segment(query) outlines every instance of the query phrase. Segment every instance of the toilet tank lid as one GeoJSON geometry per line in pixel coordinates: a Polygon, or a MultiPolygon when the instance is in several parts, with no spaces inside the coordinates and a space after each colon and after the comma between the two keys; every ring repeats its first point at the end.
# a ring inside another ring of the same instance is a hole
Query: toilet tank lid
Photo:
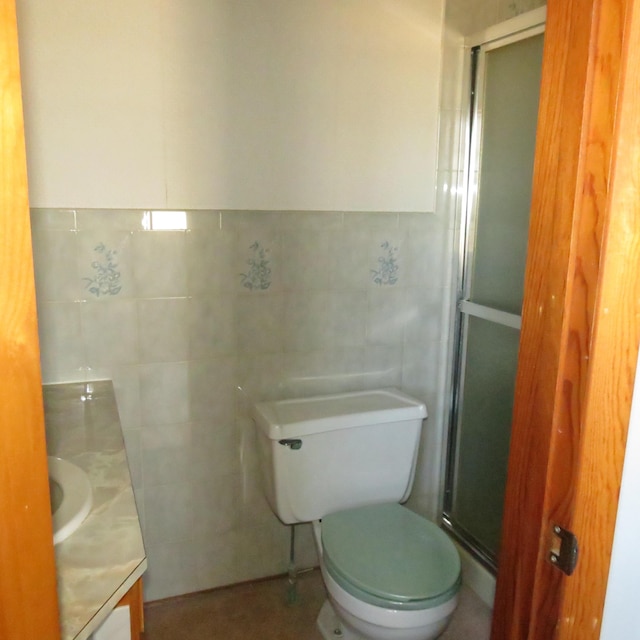
{"type": "Polygon", "coordinates": [[[368,425],[424,419],[427,415],[426,405],[394,388],[375,390],[259,403],[253,406],[253,417],[256,423],[269,439],[278,440],[285,438],[300,437],[322,432],[358,427],[368,425]]]}

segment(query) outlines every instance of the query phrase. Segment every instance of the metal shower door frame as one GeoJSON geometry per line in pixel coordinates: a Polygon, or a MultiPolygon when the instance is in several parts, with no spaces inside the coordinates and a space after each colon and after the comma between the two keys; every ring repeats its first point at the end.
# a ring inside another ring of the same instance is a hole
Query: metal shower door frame
{"type": "Polygon", "coordinates": [[[458,543],[493,573],[497,572],[497,560],[494,554],[470,533],[456,523],[452,515],[455,479],[458,462],[458,446],[463,404],[469,317],[475,317],[520,331],[521,316],[469,301],[475,252],[475,244],[478,216],[479,188],[479,177],[482,147],[482,113],[484,102],[486,71],[486,54],[491,51],[544,33],[545,28],[546,10],[542,8],[496,26],[467,39],[465,45],[468,50],[467,62],[470,80],[469,95],[469,121],[465,153],[462,159],[464,172],[464,193],[460,224],[458,258],[457,305],[455,332],[453,379],[446,461],[445,486],[442,521],[444,527],[458,543]]]}

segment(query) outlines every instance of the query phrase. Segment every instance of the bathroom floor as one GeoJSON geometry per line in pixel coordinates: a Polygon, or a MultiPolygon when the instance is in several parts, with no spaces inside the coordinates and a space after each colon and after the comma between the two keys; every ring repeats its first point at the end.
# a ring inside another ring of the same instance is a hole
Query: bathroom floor
{"type": "MultiPolygon", "coordinates": [[[[287,578],[280,578],[245,584],[145,605],[145,627],[144,640],[194,640],[209,639],[242,640],[246,639],[269,640],[323,640],[315,625],[316,617],[325,598],[325,594],[319,570],[314,570],[299,577],[297,602],[292,605],[287,604],[287,578]]],[[[454,620],[440,640],[488,640],[490,632],[491,610],[470,590],[463,587],[460,601],[454,620]]]]}

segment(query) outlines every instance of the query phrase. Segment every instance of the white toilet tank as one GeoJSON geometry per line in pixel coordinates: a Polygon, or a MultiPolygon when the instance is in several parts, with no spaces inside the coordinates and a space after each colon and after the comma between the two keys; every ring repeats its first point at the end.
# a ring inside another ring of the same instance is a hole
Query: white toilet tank
{"type": "Polygon", "coordinates": [[[425,405],[395,389],[386,389],[317,397],[259,403],[253,407],[253,418],[257,428],[259,452],[262,467],[265,493],[273,511],[286,524],[316,520],[330,513],[363,505],[384,502],[402,502],[408,498],[413,481],[422,422],[428,414],[425,405]]]}

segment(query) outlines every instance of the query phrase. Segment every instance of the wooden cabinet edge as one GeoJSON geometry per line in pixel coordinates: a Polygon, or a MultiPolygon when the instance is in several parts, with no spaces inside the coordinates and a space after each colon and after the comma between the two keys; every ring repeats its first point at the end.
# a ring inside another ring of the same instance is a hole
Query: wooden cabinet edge
{"type": "Polygon", "coordinates": [[[143,588],[142,576],[140,577],[120,600],[116,605],[116,608],[122,606],[129,606],[130,612],[131,640],[140,640],[141,634],[144,630],[143,588]]]}

